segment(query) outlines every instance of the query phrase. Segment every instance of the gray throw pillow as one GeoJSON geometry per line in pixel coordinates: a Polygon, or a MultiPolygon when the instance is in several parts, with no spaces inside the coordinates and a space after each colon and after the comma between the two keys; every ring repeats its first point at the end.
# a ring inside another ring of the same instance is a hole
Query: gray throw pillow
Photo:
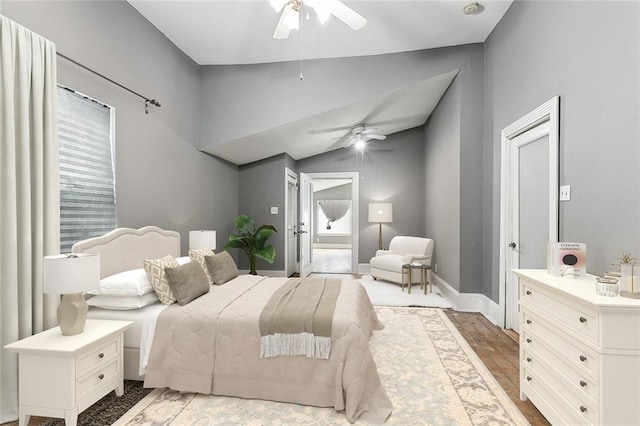
{"type": "Polygon", "coordinates": [[[191,261],[183,265],[175,267],[165,267],[165,274],[174,296],[180,305],[185,305],[194,299],[208,292],[210,287],[208,280],[201,266],[196,261],[191,261]]]}
{"type": "Polygon", "coordinates": [[[210,256],[205,256],[205,261],[209,269],[210,274],[214,284],[221,285],[238,276],[238,271],[234,260],[226,250],[220,253],[210,256]]]}

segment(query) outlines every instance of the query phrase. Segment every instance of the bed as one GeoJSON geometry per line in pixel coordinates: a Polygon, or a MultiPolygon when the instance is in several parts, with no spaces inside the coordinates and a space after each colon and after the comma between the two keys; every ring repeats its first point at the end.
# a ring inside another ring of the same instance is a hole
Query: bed
{"type": "MultiPolygon", "coordinates": [[[[348,421],[353,422],[359,419],[374,423],[384,423],[393,408],[380,380],[369,347],[369,339],[374,330],[382,328],[364,288],[356,281],[343,281],[336,300],[331,329],[331,348],[327,359],[302,356],[280,356],[265,358],[260,356],[260,315],[273,294],[284,286],[288,279],[246,275],[240,275],[223,285],[213,285],[207,293],[182,306],[177,303],[168,306],[157,303],[134,310],[90,309],[88,318],[120,319],[134,321],[133,327],[125,333],[125,379],[145,380],[145,387],[168,387],[181,391],[288,402],[343,410],[348,421]]],[[[101,278],[142,267],[145,259],[161,258],[167,255],[180,258],[180,233],[149,226],[139,229],[119,228],[103,236],[89,239],[73,245],[72,252],[101,254],[101,278]]]]}

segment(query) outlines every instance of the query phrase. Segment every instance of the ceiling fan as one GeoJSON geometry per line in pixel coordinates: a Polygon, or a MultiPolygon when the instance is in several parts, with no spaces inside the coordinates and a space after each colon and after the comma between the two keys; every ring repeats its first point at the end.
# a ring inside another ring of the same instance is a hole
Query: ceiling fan
{"type": "Polygon", "coordinates": [[[364,27],[368,20],[347,6],[339,0],[270,0],[270,3],[276,12],[282,12],[274,33],[272,38],[279,39],[285,39],[289,37],[290,31],[299,29],[300,11],[303,4],[314,9],[321,23],[325,23],[331,14],[342,21],[353,29],[358,30],[364,27]]]}
{"type": "Polygon", "coordinates": [[[374,133],[376,129],[367,129],[365,124],[359,124],[351,128],[350,132],[339,139],[332,147],[338,147],[347,148],[353,146],[360,148],[369,140],[385,140],[387,136],[374,133]]]}

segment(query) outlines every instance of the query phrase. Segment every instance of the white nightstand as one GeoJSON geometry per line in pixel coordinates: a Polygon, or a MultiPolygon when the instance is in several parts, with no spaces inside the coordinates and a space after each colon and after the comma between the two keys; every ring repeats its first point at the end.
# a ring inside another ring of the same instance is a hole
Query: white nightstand
{"type": "Polygon", "coordinates": [[[19,425],[27,425],[31,415],[64,418],[66,425],[77,425],[77,415],[114,389],[119,397],[124,392],[123,360],[123,333],[132,323],[128,321],[88,320],[83,333],[71,336],[62,336],[59,326],[5,346],[6,349],[19,353],[19,425]]]}

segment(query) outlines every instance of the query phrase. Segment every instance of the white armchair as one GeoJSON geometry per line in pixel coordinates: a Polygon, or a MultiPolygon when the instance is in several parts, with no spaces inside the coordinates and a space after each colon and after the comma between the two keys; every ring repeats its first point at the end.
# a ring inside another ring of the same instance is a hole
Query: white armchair
{"type": "MultiPolygon", "coordinates": [[[[374,279],[380,278],[389,281],[397,283],[402,283],[402,265],[414,262],[424,264],[430,266],[434,245],[434,241],[428,238],[405,236],[397,236],[391,239],[389,250],[378,250],[375,257],[370,260],[370,273],[374,279]]],[[[415,283],[420,282],[420,274],[415,274],[412,279],[415,283]]]]}

